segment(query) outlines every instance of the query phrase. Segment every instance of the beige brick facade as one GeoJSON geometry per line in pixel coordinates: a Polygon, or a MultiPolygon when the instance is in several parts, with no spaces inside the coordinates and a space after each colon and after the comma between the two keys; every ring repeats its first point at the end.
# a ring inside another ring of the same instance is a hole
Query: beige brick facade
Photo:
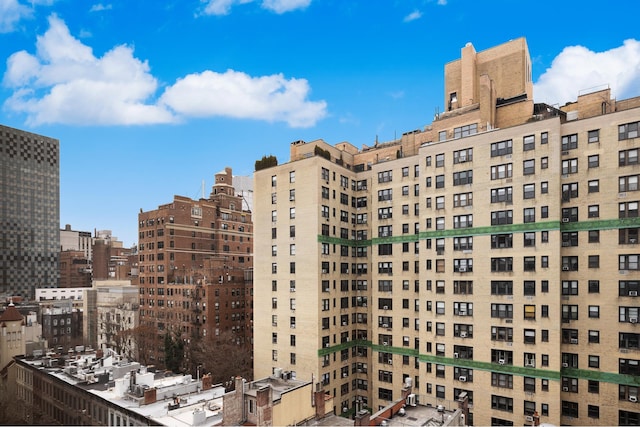
{"type": "Polygon", "coordinates": [[[255,377],[267,376],[277,367],[306,379],[312,377],[334,396],[337,414],[363,404],[376,410],[399,397],[407,376],[420,402],[454,407],[461,392],[469,394],[470,423],[477,425],[530,425],[535,413],[542,423],[574,425],[637,424],[640,414],[637,398],[640,370],[638,303],[640,258],[638,209],[640,169],[637,149],[640,114],[638,99],[614,101],[608,89],[579,96],[577,101],[559,109],[533,102],[530,61],[525,39],[519,39],[477,54],[470,45],[463,48],[462,59],[445,66],[445,106],[453,92],[465,95],[423,130],[405,133],[401,139],[353,152],[350,145],[332,147],[322,141],[293,143],[291,162],[255,172],[256,326],[255,377]]]}

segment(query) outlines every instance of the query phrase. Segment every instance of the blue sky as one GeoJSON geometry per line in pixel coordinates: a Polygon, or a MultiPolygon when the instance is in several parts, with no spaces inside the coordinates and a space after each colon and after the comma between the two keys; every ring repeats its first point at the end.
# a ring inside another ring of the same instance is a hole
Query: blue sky
{"type": "Polygon", "coordinates": [[[526,37],[533,62],[534,100],[559,105],[576,99],[581,90],[608,85],[618,99],[640,95],[640,40],[638,2],[555,1],[377,0],[119,0],[99,2],[76,0],[0,0],[0,123],[57,138],[61,145],[61,225],[70,224],[77,230],[109,229],[129,247],[137,241],[137,213],[171,201],[174,194],[199,198],[203,179],[208,195],[215,173],[230,165],[235,175],[251,175],[255,160],[272,153],[282,163],[288,161],[290,141],[323,139],[332,144],[347,140],[356,146],[389,140],[430,123],[435,112],[443,110],[443,76],[445,63],[459,58],[461,48],[470,41],[478,52],[518,37],[526,37]]]}

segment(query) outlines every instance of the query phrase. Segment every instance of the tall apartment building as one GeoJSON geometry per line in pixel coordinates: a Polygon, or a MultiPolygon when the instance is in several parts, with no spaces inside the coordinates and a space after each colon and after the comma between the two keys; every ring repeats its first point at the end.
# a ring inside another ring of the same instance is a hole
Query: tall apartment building
{"type": "MultiPolygon", "coordinates": [[[[243,209],[244,196],[237,195],[233,185],[233,177],[231,167],[215,175],[215,181],[208,199],[193,200],[187,197],[175,196],[173,202],[159,206],[156,210],[139,213],[139,256],[140,320],[142,324],[153,325],[161,338],[168,331],[175,333],[187,342],[194,337],[215,336],[230,334],[238,344],[251,344],[253,334],[253,292],[252,288],[253,244],[252,212],[243,209]]],[[[163,364],[163,348],[148,349],[153,352],[149,358],[159,365],[163,364]]]]}
{"type": "Polygon", "coordinates": [[[0,294],[8,296],[20,296],[33,299],[36,287],[58,287],[58,253],[60,248],[59,225],[59,140],[0,125],[0,233],[2,244],[0,248],[0,294]]]}
{"type": "Polygon", "coordinates": [[[637,297],[640,284],[638,127],[640,123],[640,98],[613,100],[608,88],[584,94],[560,108],[534,103],[529,54],[525,39],[517,39],[478,53],[470,43],[462,49],[461,58],[445,65],[445,110],[426,128],[405,133],[398,140],[359,149],[345,142],[332,146],[321,140],[291,143],[291,162],[256,171],[254,177],[256,322],[254,377],[262,377],[279,368],[302,379],[312,377],[332,393],[343,414],[363,405],[376,410],[400,396],[403,385],[409,378],[418,401],[451,408],[464,392],[469,400],[468,424],[517,425],[539,423],[562,425],[639,425],[640,328],[637,297]]]}

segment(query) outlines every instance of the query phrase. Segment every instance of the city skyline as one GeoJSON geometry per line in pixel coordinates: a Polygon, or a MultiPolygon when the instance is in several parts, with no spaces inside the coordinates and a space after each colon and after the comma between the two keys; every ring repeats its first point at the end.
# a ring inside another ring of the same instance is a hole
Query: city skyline
{"type": "Polygon", "coordinates": [[[252,175],[255,160],[273,153],[282,164],[287,161],[290,141],[323,139],[332,144],[347,140],[358,147],[399,138],[403,132],[425,127],[444,106],[442,85],[443,64],[455,59],[468,41],[480,51],[524,35],[532,56],[534,100],[551,104],[575,101],[581,91],[608,84],[617,99],[637,96],[640,43],[634,39],[633,13],[548,2],[531,9],[498,1],[469,4],[456,1],[418,1],[392,5],[355,2],[287,1],[214,1],[167,5],[143,2],[132,5],[124,2],[88,3],[80,8],[68,2],[3,0],[0,21],[2,76],[0,123],[60,140],[61,228],[68,223],[76,230],[108,229],[127,246],[137,243],[137,213],[171,200],[174,194],[194,198],[210,193],[214,174],[230,165],[236,175],[252,175]],[[589,25],[567,26],[567,16],[575,23],[591,23],[596,16],[600,22],[616,22],[609,32],[596,34],[589,25]],[[489,32],[478,17],[488,17],[489,32]]]}

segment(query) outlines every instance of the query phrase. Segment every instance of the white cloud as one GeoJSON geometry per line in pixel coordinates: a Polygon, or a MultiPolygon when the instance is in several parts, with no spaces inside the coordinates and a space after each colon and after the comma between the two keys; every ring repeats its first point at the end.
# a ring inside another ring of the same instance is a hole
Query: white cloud
{"type": "Polygon", "coordinates": [[[420,11],[416,10],[415,10],[405,17],[403,21],[406,22],[410,22],[421,18],[422,17],[422,13],[420,11]]]}
{"type": "Polygon", "coordinates": [[[208,15],[225,15],[229,14],[232,7],[234,3],[237,3],[237,0],[202,0],[203,3],[207,3],[203,10],[203,14],[208,15]]]}
{"type": "Polygon", "coordinates": [[[132,48],[125,46],[116,46],[100,58],[94,56],[92,49],[71,36],[64,22],[54,15],[49,18],[50,27],[44,35],[38,37],[36,54],[32,55],[24,51],[17,52],[9,57],[3,84],[14,90],[13,95],[3,103],[6,109],[27,114],[27,123],[34,125],[46,123],[89,124],[109,125],[114,124],[128,124],[164,123],[176,120],[170,112],[159,106],[145,103],[157,90],[157,80],[150,74],[148,64],[134,57],[132,48]]]}
{"type": "Polygon", "coordinates": [[[447,5],[447,0],[438,0],[437,3],[439,5],[443,6],[447,5]]]}
{"type": "Polygon", "coordinates": [[[580,91],[608,84],[614,97],[621,98],[637,95],[637,89],[640,85],[640,42],[633,39],[625,40],[623,45],[604,52],[594,52],[582,46],[574,46],[566,47],[553,61],[550,67],[538,79],[534,86],[534,97],[536,101],[551,104],[563,104],[577,99],[580,91]]]}
{"type": "Polygon", "coordinates": [[[101,3],[91,5],[90,12],[96,12],[108,10],[111,10],[113,6],[111,5],[113,4],[107,4],[105,5],[101,3]]]}
{"type": "Polygon", "coordinates": [[[0,33],[6,33],[14,31],[16,24],[22,19],[31,16],[31,9],[21,4],[16,0],[0,0],[0,33]]]}
{"type": "Polygon", "coordinates": [[[309,6],[312,0],[262,0],[262,7],[265,9],[270,10],[278,14],[280,14],[291,11],[299,9],[303,9],[309,6]]]}
{"type": "MultiPolygon", "coordinates": [[[[244,4],[251,3],[255,0],[201,0],[201,3],[205,4],[201,14],[206,15],[228,15],[234,6],[244,4]]],[[[306,8],[311,2],[311,0],[262,0],[261,7],[276,13],[280,14],[299,9],[306,8]]]]}
{"type": "Polygon", "coordinates": [[[157,96],[158,84],[147,62],[134,57],[133,49],[125,45],[117,46],[97,58],[91,48],[72,36],[66,24],[54,14],[49,19],[50,28],[36,40],[36,55],[20,50],[9,57],[2,84],[14,92],[4,103],[4,108],[15,113],[25,114],[30,125],[53,123],[81,125],[129,125],[170,123],[191,117],[224,117],[285,122],[292,127],[309,127],[327,115],[326,101],[311,101],[307,99],[311,91],[306,79],[287,79],[280,75],[253,77],[241,72],[229,70],[224,73],[208,71],[188,75],[167,88],[158,100],[157,96]]]}
{"type": "Polygon", "coordinates": [[[280,74],[268,76],[252,77],[244,73],[228,69],[224,74],[210,71],[189,75],[179,80],[172,86],[166,89],[160,101],[181,115],[200,117],[220,116],[236,118],[286,122],[292,127],[308,127],[313,125],[319,120],[326,116],[326,101],[313,102],[306,100],[310,90],[307,80],[301,79],[286,79],[280,74]]]}

